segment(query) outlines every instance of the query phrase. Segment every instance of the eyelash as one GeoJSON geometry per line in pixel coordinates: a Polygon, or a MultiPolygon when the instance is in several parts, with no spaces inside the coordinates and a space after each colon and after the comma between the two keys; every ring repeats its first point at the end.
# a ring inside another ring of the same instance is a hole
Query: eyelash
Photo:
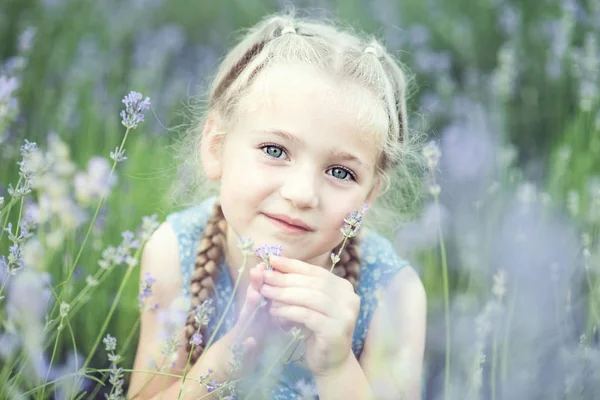
{"type": "MultiPolygon", "coordinates": [[[[263,152],[266,156],[272,159],[280,159],[269,155],[265,150],[270,147],[274,147],[280,149],[283,153],[287,155],[287,150],[283,146],[273,143],[262,143],[259,147],[263,152]]],[[[331,167],[330,166],[329,170],[334,170],[332,169],[338,168],[343,170],[348,173],[351,178],[351,180],[356,181],[357,178],[355,173],[346,167],[339,165],[335,165],[331,167]]],[[[346,179],[341,179],[335,178],[336,180],[345,181],[350,181],[346,179]]]]}

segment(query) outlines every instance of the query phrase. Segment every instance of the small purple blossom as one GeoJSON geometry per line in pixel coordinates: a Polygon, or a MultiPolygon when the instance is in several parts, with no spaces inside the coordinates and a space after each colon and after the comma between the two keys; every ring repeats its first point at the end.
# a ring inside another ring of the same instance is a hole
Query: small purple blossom
{"type": "Polygon", "coordinates": [[[190,340],[190,344],[195,346],[199,346],[202,342],[202,335],[199,333],[194,333],[191,339],[190,340]]]}
{"type": "Polygon", "coordinates": [[[152,277],[149,272],[145,272],[144,277],[140,284],[140,292],[138,296],[139,305],[140,309],[143,309],[144,303],[144,299],[152,296],[152,285],[156,282],[156,278],[152,277]]]}
{"type": "Polygon", "coordinates": [[[218,383],[217,381],[213,379],[212,381],[206,384],[207,391],[210,393],[217,389],[218,385],[218,383]]]}
{"type": "Polygon", "coordinates": [[[243,252],[241,253],[247,255],[252,254],[252,253],[254,245],[253,239],[250,237],[239,236],[241,237],[238,237],[238,248],[243,252]]]}
{"type": "Polygon", "coordinates": [[[212,299],[209,298],[203,302],[203,303],[196,307],[194,311],[194,320],[199,326],[203,326],[209,324],[210,317],[214,310],[212,299]]]}
{"type": "Polygon", "coordinates": [[[349,239],[356,236],[362,225],[362,220],[364,215],[368,209],[368,205],[364,204],[362,210],[358,211],[359,210],[352,211],[348,217],[344,218],[344,226],[341,230],[344,237],[349,239]]]}
{"type": "Polygon", "coordinates": [[[120,115],[122,119],[122,124],[128,129],[133,129],[137,128],[138,124],[144,121],[144,117],[143,112],[149,109],[151,104],[149,96],[142,100],[143,94],[133,91],[126,95],[122,101],[125,105],[126,109],[121,111],[120,115]]]}
{"type": "Polygon", "coordinates": [[[114,152],[110,152],[110,158],[116,162],[117,163],[125,161],[127,158],[125,155],[125,149],[120,150],[118,149],[120,148],[116,147],[114,152]]]}
{"type": "Polygon", "coordinates": [[[272,245],[264,244],[257,248],[254,254],[258,257],[261,258],[262,262],[266,265],[267,269],[272,270],[272,267],[270,263],[270,257],[275,256],[282,256],[283,248],[281,245],[272,245]]]}

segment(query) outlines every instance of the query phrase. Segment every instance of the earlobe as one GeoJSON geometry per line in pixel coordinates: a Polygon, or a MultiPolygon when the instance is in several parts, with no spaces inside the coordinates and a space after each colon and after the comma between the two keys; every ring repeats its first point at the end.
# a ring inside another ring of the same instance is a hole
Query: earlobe
{"type": "Polygon", "coordinates": [[[220,179],[222,171],[221,164],[221,154],[222,136],[217,129],[216,122],[213,118],[209,118],[206,122],[202,133],[201,152],[201,161],[206,176],[210,179],[215,181],[220,179]]]}

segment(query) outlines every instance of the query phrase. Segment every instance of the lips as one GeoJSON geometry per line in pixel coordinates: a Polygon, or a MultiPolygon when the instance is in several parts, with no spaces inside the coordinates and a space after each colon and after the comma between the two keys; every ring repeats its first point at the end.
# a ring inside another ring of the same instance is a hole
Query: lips
{"type": "Polygon", "coordinates": [[[266,216],[273,219],[277,220],[291,226],[291,227],[295,227],[307,231],[313,231],[313,229],[307,224],[301,220],[299,219],[291,218],[285,215],[281,214],[267,214],[265,213],[266,216]]]}

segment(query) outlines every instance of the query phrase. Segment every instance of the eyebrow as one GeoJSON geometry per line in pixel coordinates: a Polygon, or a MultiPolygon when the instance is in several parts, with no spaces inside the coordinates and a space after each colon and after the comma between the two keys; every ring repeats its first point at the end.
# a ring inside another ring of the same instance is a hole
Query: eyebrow
{"type": "MultiPolygon", "coordinates": [[[[350,153],[342,151],[337,150],[333,150],[329,153],[332,157],[342,159],[340,160],[351,162],[355,162],[368,169],[368,165],[364,163],[361,159],[350,153]]],[[[270,129],[266,130],[259,130],[254,132],[272,134],[280,137],[286,140],[296,143],[302,143],[302,140],[298,137],[288,132],[276,129],[270,129]]]]}

